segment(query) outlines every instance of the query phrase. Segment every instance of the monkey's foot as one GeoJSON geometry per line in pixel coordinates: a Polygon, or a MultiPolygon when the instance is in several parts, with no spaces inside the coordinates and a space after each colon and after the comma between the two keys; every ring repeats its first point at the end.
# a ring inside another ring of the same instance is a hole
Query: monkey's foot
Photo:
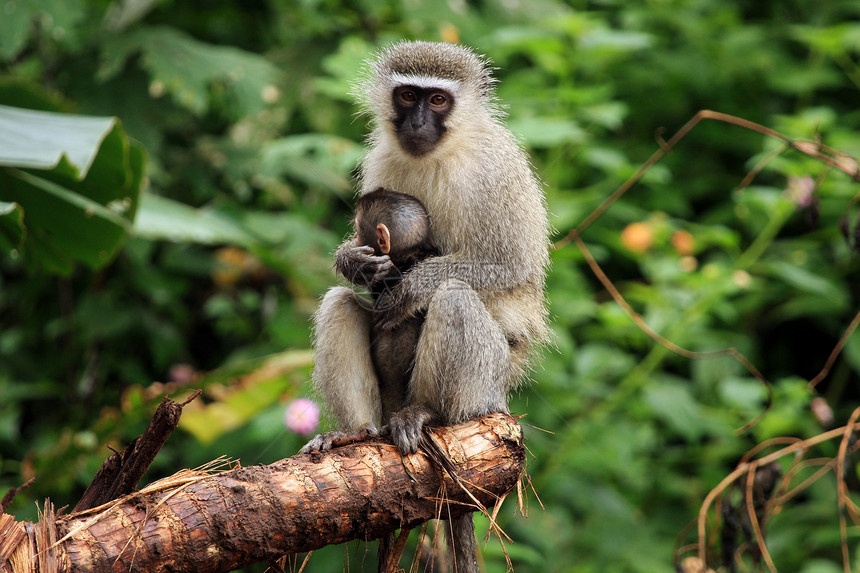
{"type": "Polygon", "coordinates": [[[383,429],[383,433],[389,435],[402,454],[411,454],[417,452],[423,427],[436,419],[435,413],[428,407],[421,405],[409,405],[392,415],[388,425],[383,429]]]}
{"type": "Polygon", "coordinates": [[[305,454],[314,451],[326,451],[332,448],[349,444],[373,438],[378,437],[380,433],[374,423],[366,423],[357,430],[352,432],[337,430],[318,434],[300,449],[299,453],[305,454]]]}

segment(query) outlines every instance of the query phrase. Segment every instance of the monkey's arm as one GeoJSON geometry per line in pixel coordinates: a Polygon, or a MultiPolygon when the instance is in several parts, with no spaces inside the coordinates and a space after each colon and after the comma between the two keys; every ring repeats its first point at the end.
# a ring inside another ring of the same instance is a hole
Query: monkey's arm
{"type": "Polygon", "coordinates": [[[368,286],[377,282],[386,276],[394,266],[387,255],[375,256],[371,247],[360,245],[356,237],[343,243],[337,250],[335,268],[339,272],[352,283],[361,286],[368,286]]]}
{"type": "Polygon", "coordinates": [[[525,284],[543,280],[537,275],[542,267],[535,263],[521,264],[515,260],[516,253],[503,262],[482,258],[470,258],[458,253],[425,259],[414,266],[393,289],[382,292],[376,302],[374,320],[377,327],[386,330],[394,329],[405,320],[426,308],[431,298],[442,283],[450,279],[457,279],[463,281],[477,291],[493,291],[504,292],[525,284]]]}

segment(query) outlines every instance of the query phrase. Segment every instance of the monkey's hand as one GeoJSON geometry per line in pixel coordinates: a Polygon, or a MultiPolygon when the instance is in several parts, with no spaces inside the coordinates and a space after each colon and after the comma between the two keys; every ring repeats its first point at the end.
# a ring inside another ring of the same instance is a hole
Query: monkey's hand
{"type": "Polygon", "coordinates": [[[394,287],[380,293],[374,304],[374,327],[390,331],[408,319],[427,309],[433,296],[444,282],[456,279],[458,285],[475,290],[486,289],[501,291],[519,285],[514,278],[505,275],[504,265],[485,261],[465,259],[459,256],[443,255],[428,258],[419,262],[404,274],[394,287]]]}
{"type": "Polygon", "coordinates": [[[377,437],[381,434],[374,423],[368,423],[361,426],[358,430],[351,432],[340,430],[335,430],[328,432],[318,434],[300,449],[299,453],[304,454],[316,451],[326,451],[335,447],[366,440],[372,438],[377,437]]]}
{"type": "Polygon", "coordinates": [[[437,417],[434,411],[425,405],[414,404],[405,407],[392,415],[388,425],[381,430],[384,435],[389,435],[402,454],[411,454],[417,452],[423,427],[432,422],[436,421],[437,417]]]}
{"type": "Polygon", "coordinates": [[[375,328],[387,331],[395,329],[408,319],[414,316],[426,308],[429,303],[430,297],[422,297],[414,287],[414,281],[410,280],[410,273],[406,273],[401,281],[396,284],[393,288],[384,290],[379,295],[374,304],[374,313],[372,318],[375,328]]]}
{"type": "Polygon", "coordinates": [[[362,286],[368,286],[377,282],[386,277],[394,266],[388,255],[375,256],[372,248],[368,246],[358,246],[354,240],[343,245],[337,250],[335,268],[348,280],[354,284],[362,286]]]}

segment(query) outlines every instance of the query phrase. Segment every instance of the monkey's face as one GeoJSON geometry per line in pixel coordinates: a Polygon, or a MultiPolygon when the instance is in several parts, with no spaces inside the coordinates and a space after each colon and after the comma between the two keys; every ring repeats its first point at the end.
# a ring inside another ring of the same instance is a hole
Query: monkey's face
{"type": "Polygon", "coordinates": [[[400,146],[409,154],[419,158],[435,149],[446,133],[445,120],[454,107],[454,95],[446,89],[408,85],[401,85],[393,89],[392,100],[395,115],[393,121],[400,146]]]}

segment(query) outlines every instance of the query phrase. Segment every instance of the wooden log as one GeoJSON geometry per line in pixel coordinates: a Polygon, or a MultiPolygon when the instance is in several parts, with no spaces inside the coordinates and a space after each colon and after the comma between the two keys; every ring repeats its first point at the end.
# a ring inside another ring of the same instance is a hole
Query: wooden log
{"type": "Polygon", "coordinates": [[[285,554],[302,552],[355,539],[372,540],[398,528],[410,528],[435,517],[445,518],[477,509],[476,501],[488,508],[514,488],[523,471],[524,453],[521,428],[512,417],[502,414],[494,414],[456,426],[428,431],[435,458],[441,452],[447,459],[444,470],[423,451],[403,457],[392,444],[377,439],[340,447],[325,453],[298,455],[270,465],[239,468],[215,475],[178,474],[106,505],[56,519],[57,542],[54,548],[32,547],[33,552],[55,551],[60,572],[94,573],[127,571],[212,573],[234,570],[258,561],[273,561],[285,554]]]}

